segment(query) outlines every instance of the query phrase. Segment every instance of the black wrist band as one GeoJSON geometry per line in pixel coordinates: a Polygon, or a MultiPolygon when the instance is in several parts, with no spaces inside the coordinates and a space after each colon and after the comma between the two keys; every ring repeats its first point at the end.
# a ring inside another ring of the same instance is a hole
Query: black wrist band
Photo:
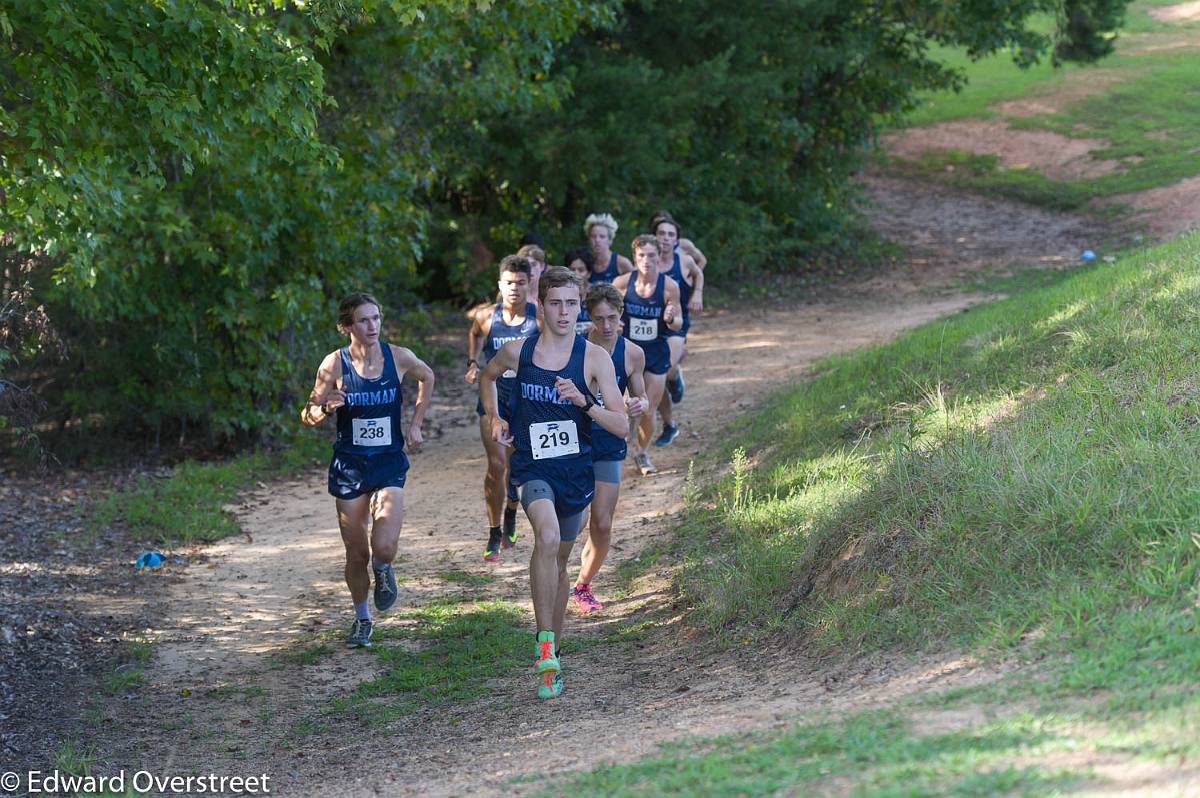
{"type": "Polygon", "coordinates": [[[586,415],[596,404],[596,403],[591,396],[586,397],[586,401],[582,410],[586,415]]]}

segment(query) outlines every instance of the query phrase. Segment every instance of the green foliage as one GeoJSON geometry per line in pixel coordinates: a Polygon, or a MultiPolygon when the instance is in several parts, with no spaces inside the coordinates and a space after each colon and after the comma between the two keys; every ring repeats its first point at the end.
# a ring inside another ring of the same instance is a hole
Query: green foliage
{"type": "Polygon", "coordinates": [[[659,205],[670,206],[714,256],[715,273],[730,278],[847,243],[847,176],[878,123],[910,108],[915,91],[957,86],[960,75],[931,56],[932,44],[961,45],[975,56],[1012,48],[1022,64],[1052,52],[1089,59],[1104,51],[1094,32],[1119,20],[1120,0],[1024,0],[996,9],[923,0],[907,4],[797,0],[747,10],[731,0],[688,2],[545,0],[518,3],[462,0],[287,3],[264,0],[163,0],[155,3],[31,0],[4,6],[0,18],[0,193],[6,270],[23,258],[36,263],[29,282],[70,349],[62,367],[27,353],[16,364],[7,348],[0,365],[41,386],[61,429],[114,431],[133,437],[198,434],[211,443],[271,434],[290,421],[320,355],[335,346],[332,301],[351,290],[375,289],[393,310],[425,298],[473,296],[490,282],[490,253],[512,245],[525,226],[546,228],[556,246],[577,240],[583,213],[601,207],[624,217],[627,232],[659,205]],[[1047,33],[1029,26],[1029,20],[1049,13],[1062,23],[1047,33]]]}
{"type": "Polygon", "coordinates": [[[1055,645],[1072,640],[1083,646],[1132,607],[1154,628],[1195,603],[1200,551],[1194,532],[1200,513],[1200,436],[1195,425],[1198,403],[1194,374],[1196,339],[1177,333],[1194,323],[1200,287],[1200,239],[1191,237],[913,332],[884,347],[824,362],[813,382],[778,395],[768,409],[728,437],[746,446],[757,467],[735,469],[711,498],[715,511],[693,511],[688,524],[703,544],[692,560],[683,585],[705,623],[739,637],[749,630],[796,630],[823,646],[921,646],[943,641],[1004,649],[1030,637],[1055,645]]]}

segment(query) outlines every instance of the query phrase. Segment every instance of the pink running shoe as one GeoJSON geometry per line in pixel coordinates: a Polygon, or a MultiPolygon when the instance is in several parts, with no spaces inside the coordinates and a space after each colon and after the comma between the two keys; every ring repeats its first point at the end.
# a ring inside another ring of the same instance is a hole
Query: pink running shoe
{"type": "Polygon", "coordinates": [[[584,585],[580,584],[573,587],[571,591],[571,596],[574,600],[582,614],[587,614],[593,611],[603,609],[604,605],[596,600],[590,589],[590,585],[584,585]]]}

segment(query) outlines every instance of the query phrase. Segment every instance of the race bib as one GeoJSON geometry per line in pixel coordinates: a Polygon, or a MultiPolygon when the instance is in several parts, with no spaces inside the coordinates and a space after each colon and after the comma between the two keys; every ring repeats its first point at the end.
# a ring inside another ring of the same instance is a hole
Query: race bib
{"type": "Polygon", "coordinates": [[[516,378],[516,370],[509,369],[502,373],[501,378],[516,378]]]}
{"type": "Polygon", "coordinates": [[[630,319],[630,338],[635,341],[651,341],[658,337],[658,319],[647,319],[632,317],[630,319]]]}
{"type": "Polygon", "coordinates": [[[357,446],[371,447],[376,446],[388,446],[392,445],[391,422],[391,417],[383,417],[379,418],[352,418],[352,443],[357,446]]]}
{"type": "Polygon", "coordinates": [[[530,424],[529,431],[533,460],[550,459],[579,453],[579,441],[575,422],[570,420],[530,424]]]}

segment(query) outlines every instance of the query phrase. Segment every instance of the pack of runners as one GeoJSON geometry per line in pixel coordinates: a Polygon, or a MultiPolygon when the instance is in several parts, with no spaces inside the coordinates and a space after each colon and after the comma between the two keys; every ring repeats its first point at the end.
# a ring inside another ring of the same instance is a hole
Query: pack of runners
{"type": "MultiPolygon", "coordinates": [[[[681,368],[692,315],[703,311],[704,258],[670,214],[661,210],[632,242],[630,260],[612,251],[618,225],[610,214],[590,214],[583,226],[589,245],[568,251],[561,266],[548,266],[540,241],[531,241],[499,262],[497,300],[469,311],[466,383],[478,386],[479,437],[488,459],[483,490],[488,532],[483,559],[495,563],[518,542],[516,506],[522,507],[531,527],[530,587],[536,625],[534,670],[538,697],[553,698],[563,692],[561,641],[566,608],[572,600],[582,614],[603,609],[590,587],[608,555],[625,459],[632,443],[634,463],[643,477],[655,474],[648,445],[667,446],[679,435],[673,406],[683,400],[685,385],[681,368]],[[569,558],[585,523],[589,531],[574,584],[569,578],[569,558]],[[655,408],[664,421],[661,433],[655,438],[655,408]]],[[[349,295],[339,306],[338,327],[350,343],[325,357],[300,420],[312,427],[335,415],[338,430],[328,479],[346,552],[345,577],[355,611],[347,646],[369,647],[374,624],[368,602],[373,576],[375,609],[381,613],[396,604],[398,593],[393,567],[403,518],[403,490],[409,465],[404,451],[421,447],[421,425],[435,384],[432,370],[409,350],[379,341],[383,310],[371,294],[349,295]],[[402,433],[402,379],[407,373],[419,383],[409,427],[402,433]]]]}

